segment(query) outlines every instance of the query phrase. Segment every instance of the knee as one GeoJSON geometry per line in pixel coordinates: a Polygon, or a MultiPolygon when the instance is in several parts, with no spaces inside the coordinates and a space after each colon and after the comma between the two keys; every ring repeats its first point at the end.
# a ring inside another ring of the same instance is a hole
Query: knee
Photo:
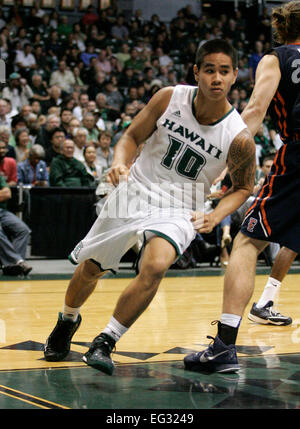
{"type": "Polygon", "coordinates": [[[261,240],[254,239],[243,234],[243,233],[239,232],[234,241],[234,248],[238,250],[242,248],[246,249],[251,252],[253,250],[257,255],[264,250],[264,249],[269,243],[265,241],[261,240]]]}
{"type": "Polygon", "coordinates": [[[23,222],[19,222],[21,223],[16,223],[16,227],[15,230],[20,236],[28,238],[31,232],[31,231],[27,225],[23,222]]]}
{"type": "Polygon", "coordinates": [[[103,275],[103,272],[93,261],[89,260],[85,260],[80,266],[81,272],[82,274],[86,279],[95,280],[99,278],[103,275]]]}
{"type": "Polygon", "coordinates": [[[164,276],[169,267],[166,264],[163,260],[155,258],[142,265],[140,273],[141,278],[147,283],[152,284],[160,281],[164,276]]]}

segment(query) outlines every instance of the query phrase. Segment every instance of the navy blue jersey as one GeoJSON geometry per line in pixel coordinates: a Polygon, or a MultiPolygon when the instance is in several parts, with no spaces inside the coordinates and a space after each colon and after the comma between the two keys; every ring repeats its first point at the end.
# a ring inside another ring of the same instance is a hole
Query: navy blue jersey
{"type": "Polygon", "coordinates": [[[281,139],[285,143],[300,139],[300,44],[293,44],[289,45],[284,45],[274,48],[273,52],[279,59],[281,74],[281,79],[277,90],[270,105],[269,112],[274,122],[277,126],[281,139]]]}
{"type": "Polygon", "coordinates": [[[270,105],[273,120],[277,123],[281,138],[284,143],[277,152],[270,173],[266,178],[262,187],[246,214],[241,229],[242,233],[252,238],[277,243],[300,254],[300,45],[293,44],[278,47],[269,53],[277,55],[280,63],[281,77],[277,90],[270,105]]]}

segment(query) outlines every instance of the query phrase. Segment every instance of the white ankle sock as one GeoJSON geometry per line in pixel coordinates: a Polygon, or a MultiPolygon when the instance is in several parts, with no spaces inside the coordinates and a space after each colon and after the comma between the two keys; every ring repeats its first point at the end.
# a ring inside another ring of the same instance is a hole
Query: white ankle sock
{"type": "Polygon", "coordinates": [[[275,278],[269,277],[267,283],[261,296],[259,300],[256,305],[257,307],[261,308],[265,305],[266,305],[268,301],[273,301],[274,303],[275,297],[278,293],[281,285],[281,282],[275,278]]]}
{"type": "Polygon", "coordinates": [[[224,312],[221,316],[221,320],[220,321],[221,323],[232,327],[237,328],[239,327],[241,321],[241,317],[237,315],[225,313],[224,312]]]}
{"type": "Polygon", "coordinates": [[[66,319],[72,320],[74,322],[76,321],[78,316],[80,312],[80,307],[76,308],[74,308],[70,307],[65,304],[64,303],[63,312],[63,318],[66,319]]]}
{"type": "Polygon", "coordinates": [[[117,342],[121,337],[124,333],[126,333],[129,328],[126,327],[122,325],[112,316],[109,322],[106,327],[103,331],[103,333],[105,333],[110,336],[117,342]]]}

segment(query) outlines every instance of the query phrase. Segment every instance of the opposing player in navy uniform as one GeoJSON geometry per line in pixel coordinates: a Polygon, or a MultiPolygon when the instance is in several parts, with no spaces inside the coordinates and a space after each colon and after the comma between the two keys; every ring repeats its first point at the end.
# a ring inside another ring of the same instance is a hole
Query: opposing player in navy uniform
{"type": "Polygon", "coordinates": [[[218,332],[212,344],[206,350],[186,356],[184,360],[186,368],[197,371],[206,370],[221,372],[237,371],[239,367],[235,345],[238,331],[244,311],[253,293],[256,268],[257,256],[269,242],[277,242],[298,254],[300,250],[300,89],[300,1],[293,1],[272,10],[272,24],[275,39],[280,45],[269,52],[262,58],[257,68],[255,85],[248,104],[241,116],[254,136],[261,124],[269,107],[271,114],[278,125],[283,145],[276,154],[270,173],[266,178],[261,191],[246,214],[240,231],[236,237],[224,279],[224,289],[222,315],[218,325],[218,332]]]}
{"type": "Polygon", "coordinates": [[[98,280],[107,270],[117,271],[121,256],[141,239],[143,243],[137,276],[122,293],[107,326],[94,340],[89,350],[83,357],[84,362],[110,375],[115,367],[110,355],[114,345],[150,304],[166,271],[191,243],[200,225],[202,231],[210,232],[221,220],[241,206],[251,193],[254,184],[255,168],[255,144],[250,132],[238,113],[227,100],[227,95],[237,76],[237,53],[230,44],[221,40],[208,41],[197,52],[194,74],[199,86],[180,85],[164,88],[156,93],[122,136],[116,147],[112,167],[107,178],[116,188],[109,196],[98,218],[87,235],[71,252],[70,259],[75,264],[79,264],[71,280],[66,294],[64,307],[56,326],[46,341],[44,352],[47,361],[57,361],[63,359],[69,352],[71,339],[81,322],[80,308],[95,288],[98,280]],[[227,164],[233,186],[213,211],[202,216],[203,207],[195,199],[199,190],[204,200],[214,180],[224,169],[227,164]],[[138,208],[124,217],[111,213],[109,208],[119,206],[126,215],[125,202],[128,206],[138,208]],[[143,149],[130,169],[129,165],[135,157],[139,146],[146,142],[143,149]],[[127,176],[127,182],[119,182],[120,175],[127,176]],[[187,195],[187,204],[180,205],[187,195]]]}

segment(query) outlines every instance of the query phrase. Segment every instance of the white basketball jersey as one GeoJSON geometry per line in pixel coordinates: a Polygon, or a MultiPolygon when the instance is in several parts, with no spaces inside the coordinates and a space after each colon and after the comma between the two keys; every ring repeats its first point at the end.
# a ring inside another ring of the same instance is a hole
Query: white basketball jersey
{"type": "Polygon", "coordinates": [[[202,183],[204,196],[210,193],[210,188],[213,182],[225,168],[229,147],[234,139],[246,126],[238,112],[233,108],[223,117],[216,122],[209,125],[201,125],[195,117],[193,109],[193,101],[197,92],[197,86],[177,85],[174,90],[167,109],[157,122],[157,129],[145,145],[140,155],[132,167],[130,174],[133,180],[136,180],[147,186],[153,183],[157,184],[168,183],[172,186],[181,186],[185,183],[202,183]]]}

